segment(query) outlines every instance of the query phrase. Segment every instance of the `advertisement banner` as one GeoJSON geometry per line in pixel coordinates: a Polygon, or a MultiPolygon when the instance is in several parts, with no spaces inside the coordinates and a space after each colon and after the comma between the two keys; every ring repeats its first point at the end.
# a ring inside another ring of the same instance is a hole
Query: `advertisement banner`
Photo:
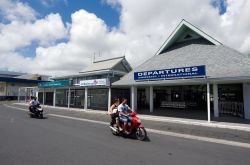
{"type": "Polygon", "coordinates": [[[63,80],[61,81],[56,81],[46,82],[38,83],[38,87],[42,88],[57,87],[63,87],[71,85],[70,84],[68,80],[63,80]]]}
{"type": "Polygon", "coordinates": [[[185,78],[202,77],[206,76],[206,72],[205,65],[201,65],[199,66],[194,66],[178,68],[164,69],[158,70],[144,71],[138,72],[134,72],[134,80],[148,80],[167,79],[172,79],[185,78]]]}
{"type": "Polygon", "coordinates": [[[80,86],[109,86],[108,80],[106,79],[94,79],[92,80],[84,80],[80,81],[80,86]]]}

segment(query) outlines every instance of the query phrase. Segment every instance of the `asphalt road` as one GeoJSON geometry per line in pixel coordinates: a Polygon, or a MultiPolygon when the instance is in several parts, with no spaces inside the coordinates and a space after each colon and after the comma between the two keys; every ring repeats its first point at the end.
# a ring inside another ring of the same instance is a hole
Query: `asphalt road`
{"type": "Polygon", "coordinates": [[[96,165],[100,164],[105,165],[120,164],[118,165],[139,164],[158,164],[156,165],[165,164],[183,164],[187,165],[204,164],[247,165],[250,161],[250,149],[231,146],[200,141],[161,135],[150,133],[148,141],[143,142],[131,139],[113,136],[107,126],[100,124],[48,116],[48,119],[37,119],[29,118],[26,112],[10,108],[0,105],[0,165],[7,165],[13,164],[18,165],[38,165],[42,164],[65,165],[63,164],[72,165],[77,164],[96,165]]]}

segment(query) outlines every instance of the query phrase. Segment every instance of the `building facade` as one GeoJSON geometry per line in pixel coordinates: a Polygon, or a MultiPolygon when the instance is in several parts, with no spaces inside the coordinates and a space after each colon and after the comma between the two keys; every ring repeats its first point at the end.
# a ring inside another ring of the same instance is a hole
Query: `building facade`
{"type": "Polygon", "coordinates": [[[116,58],[108,59],[94,62],[94,63],[82,71],[77,74],[73,75],[57,77],[51,78],[55,81],[52,82],[39,84],[39,93],[38,95],[39,101],[45,104],[54,106],[71,107],[89,109],[93,109],[106,110],[111,103],[112,97],[129,97],[129,90],[123,89],[112,89],[112,83],[118,80],[133,69],[131,67],[125,58],[126,57],[118,57],[116,58]]]}
{"type": "Polygon", "coordinates": [[[151,113],[160,111],[168,113],[170,110],[183,111],[187,113],[197,112],[204,116],[209,122],[211,117],[228,116],[232,116],[241,118],[250,119],[250,57],[240,53],[224,45],[187,21],[183,20],[181,22],[154,56],[125,76],[120,80],[113,83],[113,87],[126,87],[131,89],[131,104],[132,108],[140,111],[145,109],[151,113]]]}
{"type": "Polygon", "coordinates": [[[26,92],[28,97],[29,96],[34,95],[35,92],[32,90],[27,91],[27,90],[22,93],[20,91],[21,88],[28,87],[35,87],[39,84],[38,83],[45,81],[48,81],[48,76],[33,74],[20,73],[16,72],[4,71],[0,71],[0,100],[16,100],[18,99],[18,95],[21,94],[21,99],[26,99],[23,97],[26,97],[26,92]]]}

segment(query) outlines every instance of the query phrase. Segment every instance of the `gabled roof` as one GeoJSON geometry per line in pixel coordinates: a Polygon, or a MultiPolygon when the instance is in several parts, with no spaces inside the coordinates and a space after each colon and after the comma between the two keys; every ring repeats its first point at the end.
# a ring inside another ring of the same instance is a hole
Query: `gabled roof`
{"type": "Polygon", "coordinates": [[[86,68],[82,71],[80,71],[80,74],[83,73],[95,72],[100,71],[107,71],[111,70],[116,66],[121,64],[122,65],[126,68],[127,72],[131,71],[132,69],[130,65],[127,61],[124,56],[120,57],[119,57],[108,59],[103,60],[94,62],[94,63],[86,68]]]}
{"type": "Polygon", "coordinates": [[[193,37],[189,34],[184,32],[186,32],[188,31],[195,35],[200,37],[206,40],[212,44],[213,45],[222,45],[222,43],[221,43],[201,30],[190,23],[183,19],[176,28],[167,39],[157,52],[156,55],[162,54],[162,53],[166,52],[167,49],[171,46],[179,40],[177,39],[184,38],[185,40],[185,36],[188,40],[188,38],[193,37]]]}
{"type": "Polygon", "coordinates": [[[243,54],[224,45],[191,24],[184,20],[181,21],[181,22],[170,36],[159,50],[156,55],[151,58],[117,81],[112,84],[114,86],[124,86],[133,85],[137,86],[154,85],[161,85],[194,84],[206,83],[208,81],[214,81],[220,82],[225,81],[227,82],[232,81],[236,81],[240,82],[245,81],[250,82],[250,56],[243,54]],[[166,69],[187,67],[194,66],[198,66],[201,65],[206,65],[206,78],[186,79],[167,79],[159,81],[134,81],[134,72],[148,71],[166,69]]]}
{"type": "Polygon", "coordinates": [[[212,45],[194,44],[190,44],[190,45],[179,48],[162,54],[157,56],[153,56],[152,58],[136,68],[131,72],[126,75],[111,85],[117,86],[140,85],[161,85],[159,84],[168,85],[182,83],[186,84],[191,83],[200,83],[203,81],[232,80],[236,80],[242,79],[250,81],[250,57],[237,51],[223,45],[212,45]],[[193,66],[198,66],[201,65],[206,65],[206,78],[198,79],[176,79],[172,80],[168,79],[159,81],[134,81],[134,72],[138,72],[145,71],[165,69],[186,67],[193,66]]]}
{"type": "Polygon", "coordinates": [[[119,57],[108,59],[97,61],[92,64],[77,74],[69,75],[54,77],[51,79],[57,80],[61,79],[65,79],[77,77],[95,75],[101,75],[110,73],[114,73],[117,75],[122,75],[122,76],[131,71],[132,69],[130,65],[125,58],[125,56],[121,56],[123,57],[119,57]],[[126,71],[119,70],[119,66],[122,66],[126,71]]]}

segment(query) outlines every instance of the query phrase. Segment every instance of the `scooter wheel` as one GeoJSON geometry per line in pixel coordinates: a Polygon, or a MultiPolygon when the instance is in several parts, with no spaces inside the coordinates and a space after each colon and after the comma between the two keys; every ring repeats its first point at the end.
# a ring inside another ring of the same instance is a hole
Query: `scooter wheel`
{"type": "Polygon", "coordinates": [[[145,128],[137,128],[136,133],[135,134],[137,139],[141,141],[145,140],[147,136],[147,132],[146,132],[145,128]]]}

